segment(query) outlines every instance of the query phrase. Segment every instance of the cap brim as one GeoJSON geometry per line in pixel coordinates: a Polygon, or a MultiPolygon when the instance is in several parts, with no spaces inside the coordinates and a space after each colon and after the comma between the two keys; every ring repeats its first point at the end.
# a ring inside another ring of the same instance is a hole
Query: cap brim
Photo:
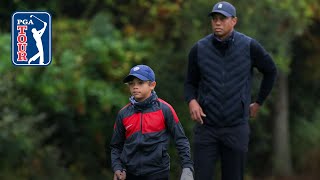
{"type": "Polygon", "coordinates": [[[139,74],[131,74],[129,75],[123,79],[123,83],[126,83],[130,81],[135,77],[143,81],[145,81],[150,80],[144,76],[143,76],[139,74]]]}
{"type": "Polygon", "coordinates": [[[214,13],[218,13],[223,15],[227,17],[231,17],[234,16],[224,11],[216,10],[213,11],[208,14],[208,16],[212,16],[214,13]]]}

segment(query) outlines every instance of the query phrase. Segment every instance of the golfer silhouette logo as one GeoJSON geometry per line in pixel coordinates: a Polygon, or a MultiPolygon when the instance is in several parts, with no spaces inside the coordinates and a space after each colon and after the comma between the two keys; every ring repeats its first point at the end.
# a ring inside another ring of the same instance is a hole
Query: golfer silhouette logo
{"type": "Polygon", "coordinates": [[[51,15],[46,12],[17,12],[12,15],[12,61],[14,65],[21,66],[48,66],[51,62],[51,15]]]}
{"type": "Polygon", "coordinates": [[[41,58],[39,60],[39,64],[42,65],[44,65],[44,59],[42,39],[41,38],[47,26],[47,23],[45,22],[33,15],[30,15],[30,18],[34,17],[40,21],[44,24],[44,27],[40,30],[38,31],[34,28],[32,28],[33,38],[35,39],[37,48],[38,48],[38,53],[33,56],[33,57],[29,59],[28,64],[30,64],[33,60],[34,62],[37,58],[41,58]]]}

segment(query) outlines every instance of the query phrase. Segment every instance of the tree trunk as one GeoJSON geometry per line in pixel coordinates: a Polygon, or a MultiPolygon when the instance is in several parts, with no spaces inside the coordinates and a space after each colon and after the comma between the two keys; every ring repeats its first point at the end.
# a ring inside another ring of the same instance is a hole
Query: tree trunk
{"type": "Polygon", "coordinates": [[[277,96],[275,107],[276,108],[273,136],[273,146],[274,150],[273,169],[274,174],[284,176],[292,174],[292,168],[291,155],[290,146],[289,119],[288,110],[289,112],[288,99],[289,94],[288,89],[288,75],[283,72],[279,72],[278,77],[277,89],[278,87],[277,96]]]}

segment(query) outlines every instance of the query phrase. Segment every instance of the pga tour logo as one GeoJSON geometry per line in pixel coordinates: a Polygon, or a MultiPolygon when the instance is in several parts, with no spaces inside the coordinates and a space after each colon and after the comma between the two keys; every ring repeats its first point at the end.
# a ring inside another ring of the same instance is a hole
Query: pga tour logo
{"type": "Polygon", "coordinates": [[[47,12],[15,12],[12,16],[12,38],[11,36],[12,56],[11,54],[13,64],[17,66],[48,66],[51,62],[51,15],[47,12]]]}

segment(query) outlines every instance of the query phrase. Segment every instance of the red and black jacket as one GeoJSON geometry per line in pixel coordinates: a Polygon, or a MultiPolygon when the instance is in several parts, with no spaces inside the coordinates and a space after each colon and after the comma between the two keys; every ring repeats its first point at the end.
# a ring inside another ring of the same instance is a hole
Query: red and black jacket
{"type": "Polygon", "coordinates": [[[163,100],[158,98],[155,92],[153,92],[151,97],[142,102],[133,102],[122,108],[118,114],[114,127],[114,131],[110,145],[111,149],[111,160],[113,171],[126,169],[130,173],[136,175],[150,175],[169,170],[170,164],[170,158],[168,152],[167,153],[170,136],[173,138],[180,157],[182,168],[189,168],[193,169],[193,163],[190,156],[190,145],[182,126],[172,106],[163,100]]]}

